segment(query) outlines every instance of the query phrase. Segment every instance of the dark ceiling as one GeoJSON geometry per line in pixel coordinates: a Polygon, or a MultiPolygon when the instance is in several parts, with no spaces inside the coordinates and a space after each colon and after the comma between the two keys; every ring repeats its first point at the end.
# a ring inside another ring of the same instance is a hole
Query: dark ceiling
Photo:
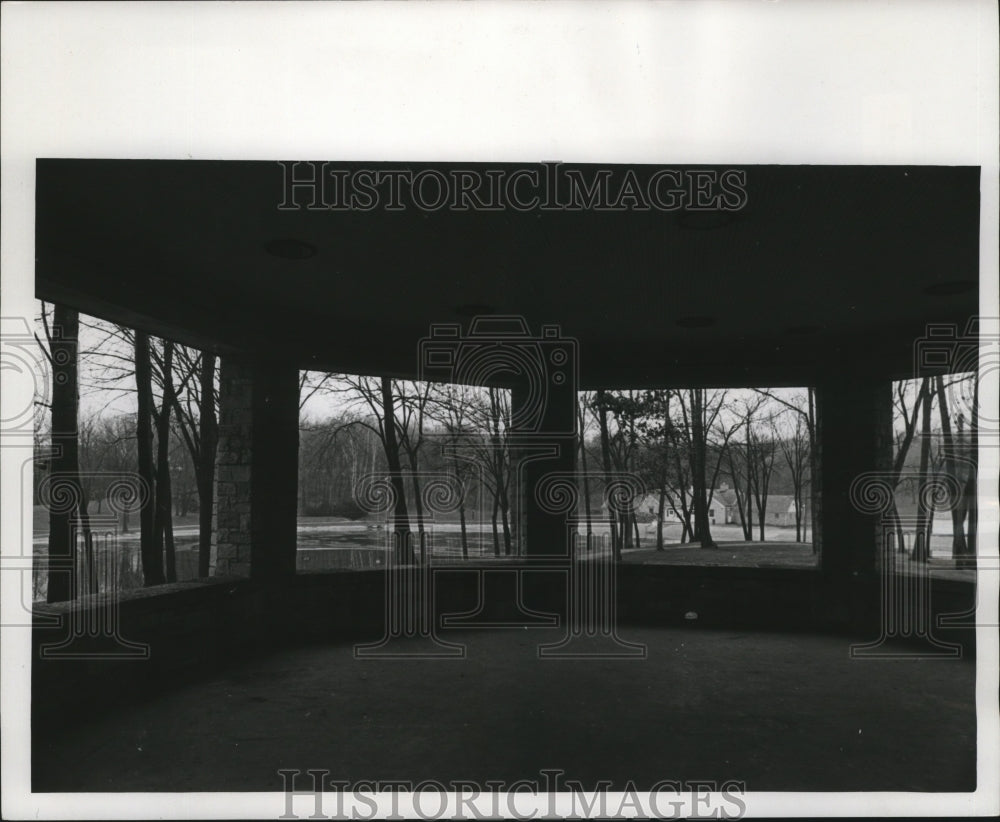
{"type": "MultiPolygon", "coordinates": [[[[477,211],[281,209],[285,169],[278,162],[58,160],[37,163],[36,287],[39,298],[67,302],[87,312],[220,350],[245,349],[296,360],[300,366],[367,373],[416,374],[419,341],[434,323],[468,323],[468,315],[482,311],[525,316],[535,333],[543,323],[560,325],[563,334],[579,341],[582,384],[592,387],[684,384],[801,384],[830,372],[854,368],[903,377],[911,371],[913,346],[927,323],[964,323],[978,311],[978,278],[979,169],[960,167],[747,166],[745,207],[728,215],[692,215],[669,210],[477,211]],[[266,251],[269,242],[288,238],[316,249],[309,259],[288,259],[266,251]]],[[[432,167],[419,164],[366,164],[364,168],[418,170],[432,167]]],[[[633,167],[643,181],[659,167],[633,167]]],[[[620,180],[627,167],[608,166],[620,180]]],[[[515,166],[481,166],[511,173],[515,166]]]]}

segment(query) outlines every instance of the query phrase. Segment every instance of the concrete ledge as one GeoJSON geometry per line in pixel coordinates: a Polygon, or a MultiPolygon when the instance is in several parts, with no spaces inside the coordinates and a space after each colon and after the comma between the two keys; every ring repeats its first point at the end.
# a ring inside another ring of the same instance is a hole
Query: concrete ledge
{"type": "MultiPolygon", "coordinates": [[[[383,570],[309,572],[271,584],[244,578],[216,578],[139,590],[122,595],[116,604],[118,633],[82,630],[100,624],[102,603],[91,596],[80,602],[36,605],[33,635],[33,721],[40,726],[62,723],[134,699],[142,699],[168,684],[199,676],[241,658],[280,647],[315,641],[365,641],[381,638],[385,625],[387,578],[383,570]],[[62,619],[58,628],[45,625],[53,615],[62,619]],[[147,655],[135,651],[146,645],[147,655]]],[[[618,617],[621,624],[847,633],[865,642],[879,637],[880,581],[876,579],[835,580],[811,570],[621,564],[617,569],[618,617]]],[[[520,616],[514,601],[520,575],[523,605],[530,610],[563,615],[567,604],[567,575],[554,568],[527,561],[479,566],[439,566],[434,569],[434,617],[480,609],[479,620],[509,622],[520,616]],[[485,596],[481,598],[479,571],[484,571],[485,596]]],[[[949,580],[931,580],[932,615],[966,612],[975,606],[975,585],[949,580]]],[[[968,626],[938,630],[939,639],[961,643],[966,654],[974,654],[974,631],[968,626]]]]}

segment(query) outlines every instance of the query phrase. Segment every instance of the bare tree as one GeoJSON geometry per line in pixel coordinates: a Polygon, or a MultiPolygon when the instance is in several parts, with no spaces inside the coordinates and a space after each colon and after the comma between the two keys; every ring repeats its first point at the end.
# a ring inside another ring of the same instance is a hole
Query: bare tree
{"type": "Polygon", "coordinates": [[[470,419],[474,413],[475,392],[467,386],[445,384],[436,386],[433,395],[433,403],[428,413],[441,424],[445,433],[443,445],[448,454],[448,459],[456,486],[460,524],[461,549],[463,558],[468,560],[469,554],[466,509],[470,480],[475,470],[475,449],[476,435],[470,419]]]}
{"type": "MultiPolygon", "coordinates": [[[[610,485],[613,470],[612,463],[610,436],[608,422],[608,399],[607,392],[603,389],[597,389],[594,399],[594,411],[599,425],[603,471],[605,476],[605,488],[610,485]]],[[[614,505],[609,504],[608,511],[612,548],[612,553],[615,561],[620,561],[622,548],[617,526],[617,517],[614,505]]]]}
{"type": "Polygon", "coordinates": [[[589,393],[581,390],[578,394],[577,403],[577,417],[579,434],[578,441],[582,472],[582,493],[584,505],[585,521],[585,545],[588,552],[592,550],[593,536],[593,527],[590,494],[590,484],[588,474],[588,466],[586,440],[587,422],[585,413],[590,401],[589,393]]]}
{"type": "MultiPolygon", "coordinates": [[[[658,494],[656,537],[656,550],[660,551],[664,550],[664,522],[667,501],[671,495],[668,489],[670,482],[670,462],[671,446],[674,435],[670,411],[671,405],[671,390],[647,390],[642,397],[642,405],[640,417],[637,427],[641,434],[644,454],[645,473],[658,494]]],[[[674,503],[671,497],[670,503],[673,508],[674,503]]]]}
{"type": "Polygon", "coordinates": [[[711,395],[704,388],[692,388],[678,394],[678,404],[687,441],[687,451],[691,478],[693,518],[693,538],[699,542],[702,548],[717,548],[711,534],[708,511],[711,500],[709,485],[718,473],[721,455],[719,450],[712,479],[708,475],[708,456],[709,434],[716,426],[717,418],[725,403],[726,392],[716,392],[711,395]]]}
{"type": "Polygon", "coordinates": [[[774,419],[773,414],[757,426],[748,429],[748,441],[750,445],[750,459],[748,463],[748,470],[753,499],[757,514],[759,538],[764,543],[766,536],[766,515],[770,483],[774,468],[776,454],[778,449],[774,429],[774,419]]]}
{"type": "MultiPolygon", "coordinates": [[[[153,463],[153,412],[152,371],[149,335],[137,330],[134,334],[134,371],[138,403],[136,430],[138,473],[141,480],[151,489],[155,488],[155,479],[153,463]]],[[[164,584],[165,579],[161,544],[156,541],[153,506],[147,502],[140,509],[140,548],[145,586],[164,584]]]]}
{"type": "MultiPolygon", "coordinates": [[[[613,434],[609,432],[608,444],[612,465],[615,470],[624,474],[634,473],[641,439],[640,434],[639,423],[645,413],[641,393],[631,390],[625,391],[604,392],[604,407],[611,413],[614,426],[613,434]]],[[[618,542],[622,550],[630,549],[634,543],[637,548],[640,543],[634,500],[619,499],[614,501],[617,506],[616,515],[619,529],[618,542]]]]}
{"type": "Polygon", "coordinates": [[[487,432],[488,450],[484,460],[487,470],[485,476],[493,498],[491,521],[495,556],[500,556],[498,524],[502,526],[504,554],[509,556],[513,550],[513,544],[510,521],[510,497],[511,459],[509,439],[510,417],[510,403],[508,391],[490,386],[479,406],[481,425],[487,432]]]}
{"type": "Polygon", "coordinates": [[[395,410],[391,379],[383,376],[380,380],[380,391],[383,413],[379,423],[383,438],[387,463],[389,467],[390,479],[396,498],[394,522],[394,549],[398,562],[412,562],[413,552],[410,543],[410,531],[405,490],[399,456],[399,446],[397,438],[395,410]]]}
{"type": "MultiPolygon", "coordinates": [[[[944,471],[963,491],[951,507],[952,529],[952,552],[957,565],[961,567],[974,567],[975,560],[974,547],[970,550],[969,542],[966,538],[965,523],[970,501],[967,490],[975,490],[974,480],[971,484],[968,475],[975,472],[975,463],[969,459],[969,450],[963,446],[961,429],[958,437],[953,433],[944,379],[941,375],[934,379],[941,425],[944,471]]],[[[976,440],[978,437],[978,408],[975,415],[976,440]]],[[[974,407],[978,406],[978,378],[975,390],[976,397],[974,407]]]]}
{"type": "Polygon", "coordinates": [[[753,446],[750,434],[754,416],[764,401],[760,396],[751,400],[744,398],[738,426],[744,433],[742,443],[738,442],[731,443],[725,450],[729,476],[733,482],[737,512],[745,542],[751,542],[753,537],[753,501],[751,464],[753,460],[753,446]]]}
{"type": "Polygon", "coordinates": [[[73,579],[76,573],[76,539],[73,529],[73,519],[80,521],[84,531],[86,558],[91,581],[93,577],[92,544],[89,533],[87,505],[80,482],[78,424],[79,391],[78,386],[79,342],[79,315],[77,311],[61,304],[54,304],[51,328],[44,303],[42,315],[48,346],[43,346],[52,368],[51,417],[51,444],[53,449],[50,464],[51,476],[57,476],[62,489],[52,489],[52,503],[49,509],[49,524],[47,586],[47,602],[69,601],[73,595],[73,579]],[[71,506],[61,505],[59,501],[67,496],[71,499],[71,506]]]}
{"type": "Polygon", "coordinates": [[[930,557],[930,535],[933,512],[928,510],[927,500],[928,476],[930,465],[932,405],[930,394],[930,377],[924,377],[921,382],[920,392],[922,409],[921,414],[920,454],[918,481],[920,486],[917,498],[917,522],[911,559],[918,562],[927,562],[930,557]]]}
{"type": "Polygon", "coordinates": [[[412,543],[406,492],[401,463],[396,402],[392,380],[388,377],[375,378],[365,376],[337,375],[335,379],[342,386],[334,390],[348,393],[351,402],[362,404],[369,412],[368,418],[356,417],[350,424],[362,426],[375,434],[382,445],[394,498],[393,523],[393,549],[396,561],[402,563],[411,563],[415,560],[412,543]]]}
{"type": "MultiPolygon", "coordinates": [[[[771,389],[753,389],[759,394],[783,406],[789,411],[797,415],[805,426],[808,437],[808,480],[803,474],[802,481],[808,484],[810,502],[808,508],[811,522],[817,507],[817,495],[819,491],[819,479],[816,473],[816,467],[815,456],[817,452],[816,425],[816,408],[815,389],[810,385],[806,390],[805,400],[796,394],[790,401],[771,389]]],[[[814,538],[812,547],[813,553],[817,553],[816,542],[814,538]]],[[[797,501],[796,506],[797,513],[803,508],[797,501]]]]}
{"type": "Polygon", "coordinates": [[[157,443],[155,472],[156,484],[153,530],[153,538],[157,545],[162,545],[165,555],[165,580],[170,583],[177,582],[176,559],[173,531],[172,491],[169,461],[169,446],[171,415],[175,402],[176,392],[173,381],[173,363],[174,343],[165,339],[161,353],[151,346],[151,351],[156,359],[161,377],[162,400],[159,409],[152,403],[151,408],[155,426],[157,443]]]}
{"type": "Polygon", "coordinates": [[[737,508],[745,540],[749,542],[753,540],[754,513],[753,500],[753,476],[752,465],[754,460],[753,449],[753,440],[749,433],[751,423],[747,421],[747,432],[741,453],[742,463],[742,476],[738,475],[734,469],[734,490],[737,500],[737,508]]]}
{"type": "Polygon", "coordinates": [[[893,495],[888,515],[896,537],[897,551],[901,552],[905,550],[905,541],[901,522],[895,498],[895,492],[899,485],[908,452],[916,433],[918,416],[925,401],[930,402],[930,393],[916,388],[915,381],[897,381],[893,387],[893,399],[895,415],[902,425],[902,430],[895,433],[895,449],[890,478],[893,495]],[[910,406],[910,393],[916,389],[916,397],[910,406]]]}
{"type": "Polygon", "coordinates": [[[967,452],[967,457],[969,465],[964,490],[964,498],[966,502],[967,528],[967,535],[966,539],[967,555],[958,561],[967,566],[974,566],[976,561],[978,538],[978,467],[979,423],[979,374],[978,370],[972,374],[970,427],[967,452]]]}
{"type": "Polygon", "coordinates": [[[198,577],[208,577],[210,568],[215,462],[218,439],[216,376],[216,356],[210,352],[198,352],[183,346],[177,346],[176,352],[184,384],[191,383],[186,391],[173,394],[173,405],[178,428],[193,462],[199,503],[199,526],[198,577]],[[198,381],[190,379],[193,374],[198,374],[198,381]]]}
{"type": "Polygon", "coordinates": [[[399,411],[395,416],[398,442],[402,451],[406,454],[410,468],[410,476],[418,528],[419,551],[421,562],[426,562],[427,546],[426,531],[420,480],[420,452],[424,442],[424,431],[425,416],[431,384],[427,382],[417,383],[402,381],[391,381],[399,411]]]}
{"type": "Polygon", "coordinates": [[[810,483],[811,475],[810,467],[811,461],[810,440],[807,428],[807,423],[803,414],[793,414],[793,427],[791,431],[779,437],[778,442],[792,481],[795,514],[796,542],[802,542],[804,538],[805,488],[810,483]]]}

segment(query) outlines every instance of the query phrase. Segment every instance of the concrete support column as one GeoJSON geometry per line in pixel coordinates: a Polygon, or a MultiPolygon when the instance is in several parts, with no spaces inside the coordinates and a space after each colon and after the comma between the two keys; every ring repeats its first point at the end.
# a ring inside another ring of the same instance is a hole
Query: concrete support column
{"type": "Polygon", "coordinates": [[[511,399],[512,435],[511,439],[512,465],[517,481],[515,503],[521,552],[527,556],[570,556],[570,548],[567,513],[562,506],[547,504],[542,486],[546,478],[557,474],[564,481],[573,481],[576,464],[576,380],[551,381],[541,402],[537,388],[522,384],[512,387],[511,399]]]}
{"type": "Polygon", "coordinates": [[[826,381],[816,386],[817,450],[816,460],[819,482],[814,523],[822,570],[831,580],[872,577],[879,566],[879,515],[861,510],[852,502],[850,492],[852,483],[861,473],[890,470],[892,457],[892,411],[891,382],[887,379],[846,376],[826,381]]]}
{"type": "Polygon", "coordinates": [[[216,473],[214,558],[215,574],[271,578],[295,574],[298,442],[298,370],[294,365],[241,357],[222,357],[220,363],[220,410],[216,473]]]}

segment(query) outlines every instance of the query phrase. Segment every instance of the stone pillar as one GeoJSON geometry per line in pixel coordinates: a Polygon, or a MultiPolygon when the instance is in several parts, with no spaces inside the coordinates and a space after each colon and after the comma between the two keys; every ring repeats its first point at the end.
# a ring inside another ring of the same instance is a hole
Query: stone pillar
{"type": "Polygon", "coordinates": [[[538,385],[516,384],[511,391],[511,458],[516,480],[515,503],[521,552],[528,557],[549,556],[570,557],[570,552],[567,514],[553,510],[539,501],[539,490],[546,475],[557,473],[564,476],[573,474],[576,464],[576,414],[577,388],[575,376],[575,347],[569,343],[544,352],[551,361],[543,390],[538,385]]]}
{"type": "Polygon", "coordinates": [[[215,574],[272,578],[295,574],[298,441],[298,370],[293,364],[224,356],[220,362],[220,413],[216,471],[214,560],[215,574]]]}
{"type": "Polygon", "coordinates": [[[820,553],[822,573],[832,581],[856,578],[873,578],[879,565],[880,543],[879,515],[860,509],[851,499],[851,485],[862,473],[890,470],[892,458],[892,401],[890,380],[861,376],[845,376],[825,381],[816,387],[817,451],[816,459],[820,493],[816,495],[816,509],[814,513],[814,531],[820,553]]]}

